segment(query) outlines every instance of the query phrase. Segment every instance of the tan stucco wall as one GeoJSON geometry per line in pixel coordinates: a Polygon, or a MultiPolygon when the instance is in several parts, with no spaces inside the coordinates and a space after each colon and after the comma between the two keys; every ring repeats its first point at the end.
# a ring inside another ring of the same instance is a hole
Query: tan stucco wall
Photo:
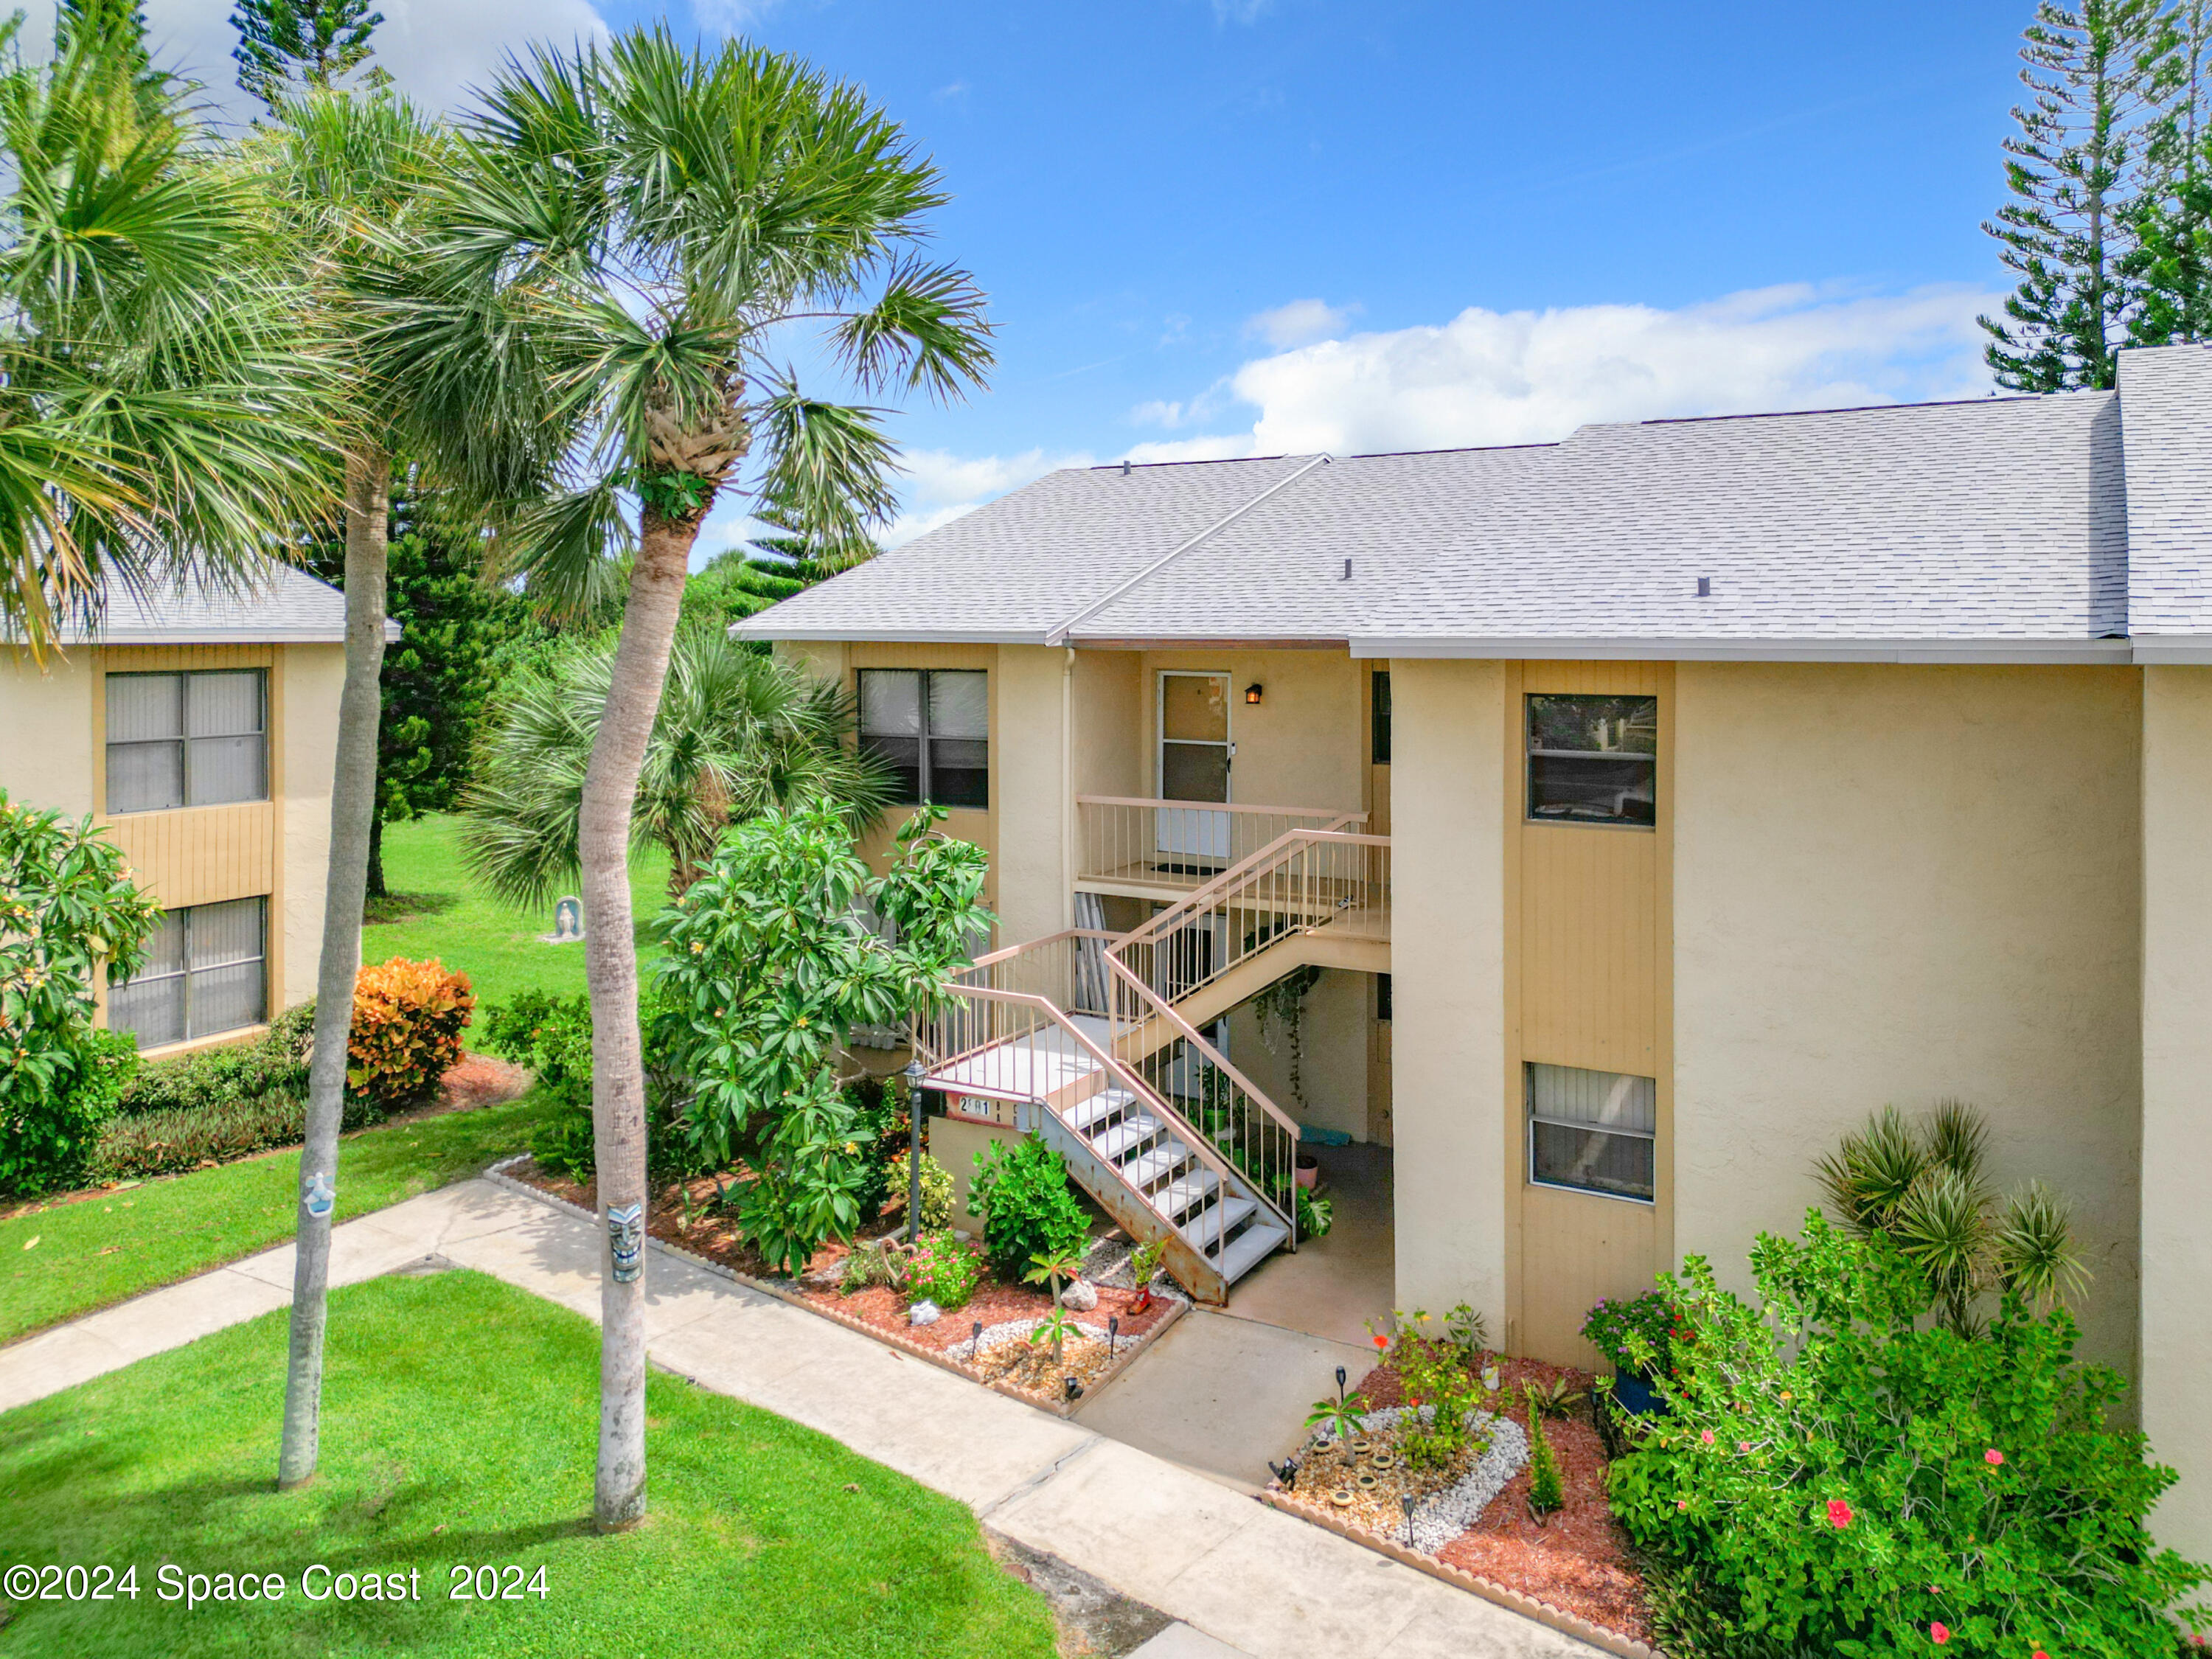
{"type": "Polygon", "coordinates": [[[276,913],[281,913],[282,940],[271,939],[279,956],[271,985],[272,998],[286,1008],[313,996],[320,951],[330,831],[330,798],[334,767],[339,702],[344,675],[344,652],[342,644],[289,646],[282,649],[271,684],[276,711],[271,782],[280,793],[278,891],[272,896],[271,934],[277,933],[276,913]]]}
{"type": "Polygon", "coordinates": [[[94,692],[100,678],[91,667],[94,653],[83,648],[66,657],[52,653],[40,665],[14,647],[0,647],[0,787],[15,804],[80,815],[94,811],[96,756],[94,741],[94,692]]]}
{"type": "Polygon", "coordinates": [[[2138,1112],[2139,671],[2124,668],[1681,664],[1677,675],[1675,780],[1675,1249],[1708,1254],[1729,1284],[1747,1285],[1745,1255],[1759,1230],[1794,1233],[1815,1197],[1812,1160],[1886,1103],[1916,1110],[1954,1097],[1982,1108],[1991,1127],[1990,1172],[2001,1188],[2042,1176],[2073,1196],[2078,1237],[2095,1279],[2081,1310],[2087,1354],[2132,1368],[2135,1354],[2138,1112]]]}
{"type": "Polygon", "coordinates": [[[1135,652],[1083,650],[1076,653],[1074,787],[1077,793],[1124,797],[1150,797],[1152,793],[1152,767],[1144,751],[1144,678],[1140,656],[1135,652]]]}
{"type": "Polygon", "coordinates": [[[1505,1252],[1502,1205],[1507,1136],[1504,1040],[1504,669],[1498,663],[1403,659],[1394,662],[1394,1096],[1397,1304],[1440,1311],[1466,1299],[1486,1316],[1494,1334],[1505,1328],[1505,1252]]]}
{"type": "Polygon", "coordinates": [[[2142,1417],[2154,1456],[2181,1473],[2154,1516],[2159,1540],[2196,1559],[2212,1559],[2212,1427],[2205,1411],[2212,1357],[2212,1205],[2206,1194],[2206,1172],[2212,1170],[2212,666],[2171,666],[2143,671],[2143,1077],[2141,1334],[2142,1417]]]}
{"type": "Polygon", "coordinates": [[[1304,1103],[1291,1087],[1291,1046],[1289,1031],[1279,1019],[1270,1021],[1268,1038],[1263,1039],[1253,1006],[1249,1003],[1231,1013],[1230,1058],[1262,1091],[1303,1125],[1340,1132],[1359,1141],[1368,1139],[1368,1028],[1372,993],[1370,976],[1359,973],[1324,969],[1304,1000],[1302,1079],[1304,1103]]]}
{"type": "Polygon", "coordinates": [[[1340,650],[1146,652],[1141,695],[1143,795],[1157,794],[1157,675],[1166,669],[1225,673],[1230,680],[1231,737],[1237,748],[1231,771],[1231,797],[1236,802],[1284,807],[1327,807],[1360,811],[1367,791],[1366,668],[1340,650]],[[1262,702],[1254,707],[1243,702],[1246,688],[1256,682],[1262,686],[1262,702]]]}
{"type": "Polygon", "coordinates": [[[937,1159],[953,1178],[952,1226],[965,1234],[981,1236],[982,1219],[968,1212],[967,1205],[975,1169],[974,1159],[993,1143],[1021,1139],[1018,1132],[1009,1127],[973,1121],[948,1115],[929,1119],[927,1129],[927,1155],[937,1159]]]}

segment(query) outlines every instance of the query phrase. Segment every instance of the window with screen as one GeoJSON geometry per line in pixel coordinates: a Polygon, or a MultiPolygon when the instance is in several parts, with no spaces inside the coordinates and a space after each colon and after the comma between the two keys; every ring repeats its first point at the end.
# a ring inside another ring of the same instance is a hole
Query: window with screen
{"type": "Polygon", "coordinates": [[[899,803],[981,808],[988,806],[988,674],[982,671],[864,670],[859,674],[860,744],[893,772],[899,803]]]}
{"type": "Polygon", "coordinates": [[[268,799],[265,672],[254,669],[167,673],[114,673],[105,676],[106,811],[112,815],[268,799]]]}
{"type": "Polygon", "coordinates": [[[266,1018],[266,899],[252,897],[167,911],[148,944],[147,961],[136,975],[110,987],[108,1019],[111,1029],[131,1032],[142,1049],[256,1025],[266,1018]]]}
{"type": "Polygon", "coordinates": [[[1526,698],[1528,817],[1534,821],[1649,828],[1656,823],[1658,706],[1654,697],[1533,694],[1526,698]]]}
{"type": "Polygon", "coordinates": [[[1656,1116],[1656,1082],[1653,1079],[1533,1062],[1525,1066],[1530,1180],[1538,1184],[1578,1189],[1646,1202],[1653,1200],[1656,1116]]]}

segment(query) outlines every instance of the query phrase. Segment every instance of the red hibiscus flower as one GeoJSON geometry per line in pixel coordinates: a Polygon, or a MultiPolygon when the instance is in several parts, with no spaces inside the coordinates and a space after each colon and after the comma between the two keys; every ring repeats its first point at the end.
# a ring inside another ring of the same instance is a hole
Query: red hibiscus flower
{"type": "Polygon", "coordinates": [[[1930,1623],[1930,1635],[1936,1644],[1941,1645],[1947,1644],[1950,1637],[1950,1632],[1946,1626],[1939,1620],[1930,1623]]]}
{"type": "Polygon", "coordinates": [[[2002,1466],[2007,1461],[2002,1451],[1993,1447],[1984,1451],[1984,1462],[1992,1467],[2002,1466]]]}
{"type": "Polygon", "coordinates": [[[1853,1518],[1853,1512],[1849,1504],[1843,1499],[1830,1499],[1826,1504],[1827,1517],[1832,1526],[1838,1530],[1847,1528],[1853,1518]]]}

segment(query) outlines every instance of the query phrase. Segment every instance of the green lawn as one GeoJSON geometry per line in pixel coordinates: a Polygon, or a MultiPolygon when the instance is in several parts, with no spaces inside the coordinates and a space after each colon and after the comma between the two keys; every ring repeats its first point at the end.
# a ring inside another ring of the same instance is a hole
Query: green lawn
{"type": "Polygon", "coordinates": [[[137,1599],[14,1601],[0,1652],[27,1656],[382,1655],[670,1656],[687,1659],[1051,1659],[1054,1626],[1042,1598],[996,1568],[967,1509],[794,1424],[661,1374],[648,1380],[649,1520],[627,1535],[589,1533],[597,1401],[598,1335],[587,1321],[478,1274],[386,1278],[333,1293],[319,1477],[294,1494],[271,1490],[284,1381],[286,1320],[274,1313],[0,1417],[0,1562],[136,1566],[137,1599]],[[200,1605],[157,1599],[162,1564],[185,1573],[279,1573],[281,1600],[200,1605]],[[302,1595],[303,1574],[319,1562],[330,1570],[306,1582],[322,1589],[340,1573],[398,1575],[421,1601],[312,1601],[302,1595]],[[449,1601],[453,1565],[493,1566],[486,1583],[520,1589],[520,1599],[449,1601]]]}
{"type": "MultiPolygon", "coordinates": [[[[0,1220],[0,1342],[287,1241],[295,1229],[299,1154],[296,1149],[142,1185],[0,1220]]],[[[339,1168],[337,1218],[343,1220],[445,1185],[524,1147],[545,1109],[526,1096],[521,1100],[366,1130],[343,1140],[339,1168]]]]}
{"type": "MultiPolygon", "coordinates": [[[[458,817],[436,816],[386,826],[382,853],[389,896],[372,902],[371,915],[394,917],[364,927],[362,961],[375,963],[398,955],[418,960],[434,957],[468,975],[482,1006],[502,1003],[524,988],[568,996],[585,991],[583,946],[544,945],[538,937],[552,931],[552,905],[528,911],[493,898],[468,877],[460,856],[458,817]]],[[[665,904],[666,856],[657,851],[634,858],[632,877],[633,907],[640,923],[665,904]]]]}

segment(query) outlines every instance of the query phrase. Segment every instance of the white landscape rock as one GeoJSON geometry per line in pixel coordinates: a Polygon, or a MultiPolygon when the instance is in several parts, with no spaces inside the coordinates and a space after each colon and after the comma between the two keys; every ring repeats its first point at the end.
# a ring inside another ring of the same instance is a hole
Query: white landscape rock
{"type": "MultiPolygon", "coordinates": [[[[1418,1504],[1412,1517],[1412,1547],[1431,1555],[1477,1522],[1484,1509],[1528,1461],[1528,1443],[1525,1430],[1510,1418],[1478,1412],[1468,1414],[1469,1427],[1478,1435],[1487,1435],[1488,1447],[1455,1485],[1418,1504]]],[[[1359,1420],[1364,1430],[1394,1428],[1405,1414],[1403,1407],[1393,1407],[1363,1415],[1359,1420]]],[[[1308,1449],[1331,1442],[1334,1431],[1325,1425],[1306,1442],[1308,1449]]],[[[1433,1420],[1434,1407],[1424,1406],[1419,1412],[1422,1421],[1433,1420]]]]}
{"type": "Polygon", "coordinates": [[[1079,1278],[1065,1287],[1061,1294],[1061,1304],[1066,1309],[1078,1312],[1087,1312],[1096,1309],[1098,1299],[1097,1291],[1091,1285],[1079,1278]]]}

